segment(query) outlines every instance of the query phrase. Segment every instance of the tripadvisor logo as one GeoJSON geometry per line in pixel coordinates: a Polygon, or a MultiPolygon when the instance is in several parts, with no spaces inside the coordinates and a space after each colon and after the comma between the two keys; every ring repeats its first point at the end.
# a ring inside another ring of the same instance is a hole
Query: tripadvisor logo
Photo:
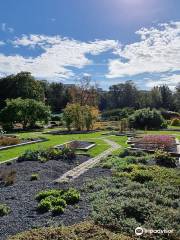
{"type": "Polygon", "coordinates": [[[137,227],[135,230],[135,235],[137,236],[141,236],[143,234],[171,234],[175,231],[173,229],[169,230],[165,229],[146,229],[141,227],[137,227]]]}

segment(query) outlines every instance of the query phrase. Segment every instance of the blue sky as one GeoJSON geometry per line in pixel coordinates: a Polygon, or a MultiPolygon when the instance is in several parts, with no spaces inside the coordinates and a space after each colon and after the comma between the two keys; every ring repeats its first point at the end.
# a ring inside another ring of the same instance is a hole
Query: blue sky
{"type": "Polygon", "coordinates": [[[129,80],[133,80],[141,89],[147,89],[160,84],[167,84],[173,89],[180,80],[180,0],[63,0],[33,0],[29,1],[21,0],[1,0],[0,29],[0,76],[16,73],[20,71],[30,71],[36,77],[40,79],[46,79],[50,81],[60,81],[66,83],[74,82],[76,78],[86,75],[90,75],[95,82],[101,87],[107,89],[110,85],[115,84],[129,80]]]}

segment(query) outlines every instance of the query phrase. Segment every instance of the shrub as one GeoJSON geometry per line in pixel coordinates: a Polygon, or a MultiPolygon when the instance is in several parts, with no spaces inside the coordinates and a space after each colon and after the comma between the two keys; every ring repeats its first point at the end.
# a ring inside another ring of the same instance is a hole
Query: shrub
{"type": "Polygon", "coordinates": [[[162,123],[163,125],[165,121],[159,111],[155,110],[151,110],[147,108],[146,109],[142,109],[135,111],[135,113],[129,117],[130,125],[131,127],[139,129],[158,129],[162,128],[162,123]]]}
{"type": "Polygon", "coordinates": [[[172,168],[175,168],[176,166],[176,159],[173,157],[167,152],[160,150],[156,150],[154,157],[157,164],[161,166],[172,168]]]}
{"type": "Polygon", "coordinates": [[[53,159],[55,159],[53,160],[58,159],[62,157],[62,150],[53,148],[48,148],[48,149],[41,153],[41,155],[45,157],[45,159],[49,160],[53,159]]]}
{"type": "Polygon", "coordinates": [[[139,172],[135,172],[132,178],[133,181],[138,181],[136,182],[143,183],[148,181],[152,181],[153,179],[152,175],[149,173],[145,171],[141,171],[139,172]]]}
{"type": "Polygon", "coordinates": [[[52,208],[51,200],[50,202],[49,200],[45,198],[46,199],[42,199],[38,205],[37,210],[40,212],[44,212],[42,213],[50,211],[52,208]]]}
{"type": "Polygon", "coordinates": [[[80,198],[80,194],[79,193],[76,189],[72,188],[71,188],[67,190],[57,190],[55,189],[43,191],[39,192],[36,196],[36,198],[39,202],[37,209],[39,212],[43,212],[52,211],[53,214],[63,213],[65,208],[66,208],[67,204],[71,204],[76,203],[78,202],[80,198]]]}
{"type": "Polygon", "coordinates": [[[54,215],[58,215],[64,213],[64,208],[61,206],[55,206],[54,208],[53,206],[52,212],[54,215]]]}
{"type": "Polygon", "coordinates": [[[0,174],[0,178],[4,184],[5,186],[9,186],[14,184],[16,179],[16,170],[10,169],[12,170],[7,170],[3,172],[0,174]]]}
{"type": "Polygon", "coordinates": [[[172,118],[171,125],[172,126],[180,126],[180,119],[178,118],[174,118],[173,120],[172,118]]]}
{"type": "Polygon", "coordinates": [[[39,192],[36,196],[36,200],[41,201],[43,199],[44,199],[49,196],[57,197],[61,196],[61,195],[63,191],[62,190],[50,189],[52,190],[47,190],[39,192]]]}
{"type": "Polygon", "coordinates": [[[76,157],[75,150],[75,149],[68,147],[66,147],[66,146],[62,148],[62,155],[64,159],[72,160],[73,159],[76,157]]]}
{"type": "Polygon", "coordinates": [[[21,142],[19,138],[16,137],[2,136],[0,138],[0,146],[4,146],[13,145],[19,144],[21,142]]]}
{"type": "Polygon", "coordinates": [[[33,181],[38,180],[39,176],[37,173],[35,173],[31,175],[30,180],[33,181]]]}
{"type": "Polygon", "coordinates": [[[80,198],[80,193],[75,189],[71,188],[62,195],[63,199],[66,199],[64,200],[68,203],[66,204],[73,204],[78,202],[80,198]]]}
{"type": "Polygon", "coordinates": [[[26,150],[25,153],[20,156],[17,160],[18,162],[27,161],[36,161],[40,160],[40,156],[38,151],[26,150]]]}
{"type": "Polygon", "coordinates": [[[0,217],[4,216],[9,214],[11,210],[10,209],[6,204],[0,204],[0,217]]]}

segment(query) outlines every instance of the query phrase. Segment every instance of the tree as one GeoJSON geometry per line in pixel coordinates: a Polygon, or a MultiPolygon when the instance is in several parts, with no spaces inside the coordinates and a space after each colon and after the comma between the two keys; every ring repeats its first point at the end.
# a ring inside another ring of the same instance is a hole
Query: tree
{"type": "Polygon", "coordinates": [[[159,90],[161,95],[162,103],[161,102],[161,107],[168,110],[173,110],[174,108],[174,103],[173,94],[172,92],[167,85],[161,85],[163,86],[159,86],[159,90]]]}
{"type": "Polygon", "coordinates": [[[69,91],[67,87],[61,83],[54,83],[55,82],[48,84],[47,82],[46,86],[46,90],[45,93],[46,99],[46,103],[51,106],[51,108],[54,113],[59,112],[61,112],[65,107],[70,100],[70,96],[69,91]]]}
{"type": "Polygon", "coordinates": [[[5,105],[5,100],[9,98],[10,99],[14,99],[20,97],[23,99],[28,99],[26,98],[33,99],[39,101],[44,101],[45,96],[44,94],[44,90],[42,84],[31,75],[31,73],[27,72],[20,72],[20,73],[1,78],[0,81],[0,108],[2,109],[5,105]]]}
{"type": "Polygon", "coordinates": [[[49,106],[44,106],[46,105],[42,102],[31,99],[24,99],[18,98],[16,99],[6,100],[6,107],[0,111],[0,120],[4,126],[5,125],[7,124],[12,127],[14,123],[20,123],[23,125],[23,129],[25,129],[29,126],[30,128],[34,127],[37,121],[47,123],[49,119],[51,114],[49,106]]]}
{"type": "Polygon", "coordinates": [[[175,94],[174,95],[175,107],[178,112],[180,112],[180,83],[179,83],[176,88],[175,94]]]}
{"type": "Polygon", "coordinates": [[[128,81],[125,83],[123,83],[111,86],[109,89],[109,108],[117,108],[132,107],[136,107],[137,105],[137,101],[138,91],[132,81],[128,81]]]}
{"type": "Polygon", "coordinates": [[[94,127],[93,126],[93,125],[97,119],[99,112],[97,108],[86,105],[84,106],[79,105],[81,104],[76,103],[72,104],[68,104],[64,110],[64,112],[63,117],[66,124],[67,129],[70,131],[72,127],[79,131],[84,129],[85,127],[88,131],[89,130],[94,127]]]}
{"type": "Polygon", "coordinates": [[[72,101],[72,103],[77,103],[81,105],[82,106],[88,105],[91,106],[97,106],[98,104],[98,97],[96,85],[92,85],[91,81],[92,82],[90,77],[88,76],[84,76],[84,77],[77,79],[77,85],[70,88],[69,89],[70,94],[72,101]]]}

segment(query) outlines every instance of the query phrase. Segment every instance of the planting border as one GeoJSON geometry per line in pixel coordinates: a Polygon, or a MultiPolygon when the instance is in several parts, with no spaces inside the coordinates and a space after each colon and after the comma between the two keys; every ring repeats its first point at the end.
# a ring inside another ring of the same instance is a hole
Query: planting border
{"type": "MultiPolygon", "coordinates": [[[[87,151],[97,145],[93,142],[85,141],[84,142],[86,142],[90,143],[90,145],[86,147],[82,148],[76,148],[76,150],[82,150],[87,151]]],[[[73,141],[69,141],[65,143],[58,145],[54,146],[54,148],[58,148],[65,145],[73,142],[77,140],[72,140],[73,141]]],[[[79,142],[83,142],[82,140],[80,140],[82,141],[78,140],[79,142]]]]}
{"type": "Polygon", "coordinates": [[[48,139],[37,139],[39,140],[35,140],[27,142],[17,144],[6,146],[0,148],[0,151],[10,149],[16,147],[22,146],[30,144],[35,144],[35,143],[48,141],[48,139]]]}

